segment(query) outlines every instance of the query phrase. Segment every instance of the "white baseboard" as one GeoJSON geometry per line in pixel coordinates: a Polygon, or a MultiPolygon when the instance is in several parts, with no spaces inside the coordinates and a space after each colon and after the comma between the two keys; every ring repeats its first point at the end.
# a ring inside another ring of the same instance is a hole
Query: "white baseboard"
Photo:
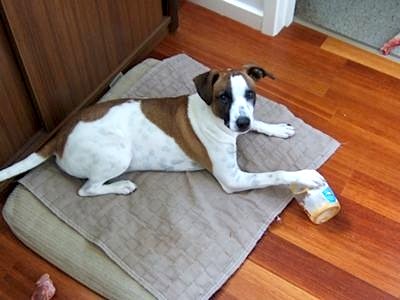
{"type": "Polygon", "coordinates": [[[263,18],[263,11],[244,5],[240,1],[234,0],[189,0],[189,1],[206,8],[216,12],[220,14],[244,24],[257,30],[261,30],[262,26],[263,18]]]}

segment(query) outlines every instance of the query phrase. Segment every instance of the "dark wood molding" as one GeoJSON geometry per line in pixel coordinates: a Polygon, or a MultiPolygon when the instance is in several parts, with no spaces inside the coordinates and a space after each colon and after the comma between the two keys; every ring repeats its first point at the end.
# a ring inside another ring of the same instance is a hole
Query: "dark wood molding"
{"type": "Polygon", "coordinates": [[[0,22],[0,166],[2,165],[22,147],[33,135],[40,130],[40,123],[33,107],[22,76],[7,34],[2,22],[0,22]]]}
{"type": "Polygon", "coordinates": [[[178,8],[180,4],[178,0],[164,0],[163,3],[163,14],[166,16],[170,16],[171,18],[171,23],[170,21],[169,28],[170,32],[176,32],[179,26],[178,9],[178,8]]]}
{"type": "Polygon", "coordinates": [[[22,78],[25,89],[29,96],[29,99],[31,106],[34,110],[35,114],[37,118],[37,121],[41,128],[45,128],[45,124],[40,114],[39,108],[35,99],[35,95],[33,90],[29,82],[29,78],[27,73],[24,67],[23,62],[19,53],[17,45],[8,21],[6,14],[4,10],[3,3],[4,0],[0,0],[0,21],[4,28],[10,48],[11,48],[14,59],[17,64],[19,72],[22,78]]]}

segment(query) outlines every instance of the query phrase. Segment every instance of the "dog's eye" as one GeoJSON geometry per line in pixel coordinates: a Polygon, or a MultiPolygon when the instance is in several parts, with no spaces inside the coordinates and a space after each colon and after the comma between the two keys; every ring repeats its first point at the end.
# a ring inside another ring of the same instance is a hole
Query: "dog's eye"
{"type": "Polygon", "coordinates": [[[223,103],[227,103],[228,101],[228,96],[225,94],[221,94],[219,97],[220,101],[223,103]]]}
{"type": "Polygon", "coordinates": [[[255,92],[250,90],[249,90],[247,91],[246,91],[245,95],[246,99],[251,99],[249,100],[255,99],[255,92]]]}

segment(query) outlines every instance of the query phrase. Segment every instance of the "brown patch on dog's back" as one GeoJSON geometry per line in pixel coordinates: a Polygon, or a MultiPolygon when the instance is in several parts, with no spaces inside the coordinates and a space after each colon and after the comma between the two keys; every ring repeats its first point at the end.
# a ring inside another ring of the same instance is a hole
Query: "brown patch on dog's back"
{"type": "Polygon", "coordinates": [[[172,137],[175,141],[186,154],[189,157],[193,160],[201,164],[205,168],[210,171],[212,171],[212,164],[206,149],[194,132],[189,120],[187,112],[188,110],[188,96],[181,96],[175,98],[149,99],[141,101],[141,109],[147,118],[161,129],[168,135],[172,137]]]}
{"type": "Polygon", "coordinates": [[[44,157],[47,157],[53,154],[56,154],[60,157],[62,157],[67,140],[69,135],[75,127],[80,121],[89,122],[97,120],[102,118],[111,108],[122,104],[135,99],[127,98],[125,99],[121,99],[113,100],[96,104],[88,107],[77,113],[70,118],[67,122],[58,132],[55,137],[51,140],[38,151],[38,154],[44,157]]]}

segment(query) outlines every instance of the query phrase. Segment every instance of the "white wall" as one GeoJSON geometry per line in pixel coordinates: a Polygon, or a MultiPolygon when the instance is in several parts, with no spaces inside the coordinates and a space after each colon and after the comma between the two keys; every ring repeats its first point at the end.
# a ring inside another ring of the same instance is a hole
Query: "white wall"
{"type": "Polygon", "coordinates": [[[242,3],[250,6],[256,9],[263,10],[264,4],[264,0],[237,0],[238,2],[242,2],[242,3]]]}

